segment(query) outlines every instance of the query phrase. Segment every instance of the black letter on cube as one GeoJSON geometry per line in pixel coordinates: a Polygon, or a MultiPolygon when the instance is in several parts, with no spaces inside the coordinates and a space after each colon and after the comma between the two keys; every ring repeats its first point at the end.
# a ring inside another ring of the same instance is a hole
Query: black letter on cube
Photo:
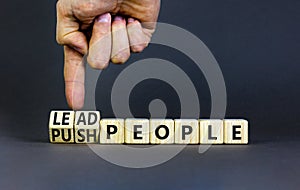
{"type": "Polygon", "coordinates": [[[217,137],[212,137],[212,125],[208,125],[208,139],[211,140],[217,140],[217,137]]]}
{"type": "Polygon", "coordinates": [[[85,132],[85,130],[83,129],[79,129],[77,132],[78,136],[82,138],[77,140],[79,141],[77,142],[84,142],[85,140],[85,135],[81,133],[85,132]]]}
{"type": "Polygon", "coordinates": [[[239,134],[241,134],[241,132],[236,130],[239,128],[241,128],[241,126],[239,125],[234,125],[232,126],[233,130],[232,139],[235,140],[241,140],[241,137],[237,137],[236,135],[239,134]]]}
{"type": "Polygon", "coordinates": [[[160,126],[156,128],[155,133],[156,137],[161,140],[167,139],[169,135],[169,128],[168,127],[164,125],[160,125],[160,126]],[[165,129],[166,132],[164,136],[162,136],[164,137],[160,136],[159,131],[161,128],[165,129]]]}
{"type": "Polygon", "coordinates": [[[107,125],[107,139],[111,139],[110,135],[115,134],[116,134],[117,130],[117,126],[113,125],[107,125]],[[111,130],[112,129],[114,130],[111,130]]]}
{"type": "Polygon", "coordinates": [[[134,139],[138,140],[139,138],[139,140],[144,139],[140,136],[138,136],[138,134],[142,134],[142,131],[139,131],[137,130],[142,128],[142,125],[134,125],[134,139]]]}
{"type": "Polygon", "coordinates": [[[63,114],[62,121],[62,125],[69,125],[68,119],[69,121],[70,112],[64,112],[63,114]]]}
{"type": "Polygon", "coordinates": [[[72,129],[52,129],[52,141],[55,142],[55,139],[61,135],[62,135],[62,140],[66,142],[70,141],[72,137],[71,135],[72,131],[72,129]],[[66,138],[65,130],[67,130],[67,136],[66,138]]]}
{"type": "Polygon", "coordinates": [[[90,130],[92,129],[88,129],[87,132],[87,142],[96,142],[97,136],[97,134],[96,129],[90,130]],[[94,140],[92,141],[90,141],[90,138],[94,138],[94,140]],[[93,131],[93,133],[90,133],[90,131],[93,131]]]}
{"type": "Polygon", "coordinates": [[[190,135],[191,134],[193,130],[192,127],[187,125],[183,125],[182,128],[182,140],[186,140],[185,137],[186,135],[190,135]],[[189,130],[186,130],[187,129],[189,130]]]}

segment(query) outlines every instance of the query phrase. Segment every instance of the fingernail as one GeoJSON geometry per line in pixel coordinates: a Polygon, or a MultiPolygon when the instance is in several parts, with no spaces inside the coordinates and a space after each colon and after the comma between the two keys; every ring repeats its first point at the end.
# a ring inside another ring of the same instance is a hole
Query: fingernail
{"type": "Polygon", "coordinates": [[[115,16],[114,21],[122,21],[123,19],[123,17],[119,16],[115,16]]]}
{"type": "Polygon", "coordinates": [[[99,16],[98,15],[97,22],[110,22],[110,15],[111,14],[107,13],[99,16]]]}
{"type": "Polygon", "coordinates": [[[128,18],[128,23],[132,23],[136,20],[135,19],[131,18],[128,18]]]}

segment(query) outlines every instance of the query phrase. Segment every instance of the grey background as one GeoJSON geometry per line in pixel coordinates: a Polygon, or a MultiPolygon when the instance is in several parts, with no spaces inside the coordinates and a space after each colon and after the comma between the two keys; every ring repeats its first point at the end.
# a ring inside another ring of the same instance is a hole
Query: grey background
{"type": "MultiPolygon", "coordinates": [[[[205,0],[193,1],[163,0],[159,21],[174,24],[184,28],[198,36],[212,51],[219,63],[224,75],[228,96],[227,117],[242,117],[250,120],[250,136],[251,144],[247,146],[214,146],[202,155],[197,153],[197,146],[189,146],[175,158],[162,165],[147,169],[126,169],[111,164],[98,157],[86,145],[53,145],[48,142],[47,124],[50,109],[67,109],[64,94],[63,71],[63,57],[62,48],[55,43],[55,1],[31,1],[14,0],[2,2],[0,7],[1,25],[1,57],[0,82],[1,89],[0,102],[0,189],[182,189],[296,189],[300,186],[299,177],[299,147],[300,124],[299,120],[300,70],[299,61],[300,35],[300,0],[221,0],[217,1],[205,0]]],[[[132,93],[131,106],[132,112],[137,116],[148,116],[147,103],[151,98],[160,97],[168,103],[168,117],[177,117],[179,108],[176,102],[178,98],[167,84],[152,80],[146,81],[136,87],[132,93]],[[154,89],[161,86],[160,91],[154,89]]],[[[142,54],[134,55],[128,63],[147,57],[160,57],[175,62],[192,77],[200,74],[188,58],[173,49],[152,45],[142,54]]],[[[113,115],[108,101],[111,85],[115,77],[125,66],[111,66],[101,77],[102,83],[97,85],[97,107],[105,118],[113,115]]],[[[198,91],[201,104],[201,117],[207,117],[210,110],[210,95],[205,80],[201,81],[193,81],[198,91]]]]}

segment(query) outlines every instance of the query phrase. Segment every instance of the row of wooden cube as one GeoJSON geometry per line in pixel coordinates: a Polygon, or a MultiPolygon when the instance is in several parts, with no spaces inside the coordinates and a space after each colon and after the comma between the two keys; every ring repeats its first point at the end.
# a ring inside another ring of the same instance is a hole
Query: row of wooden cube
{"type": "Polygon", "coordinates": [[[49,124],[49,135],[51,143],[90,143],[113,144],[120,144],[124,143],[131,144],[211,144],[248,144],[248,121],[241,119],[227,119],[223,120],[199,119],[201,120],[193,119],[136,119],[100,119],[100,113],[97,111],[52,111],[50,115],[49,124]]]}

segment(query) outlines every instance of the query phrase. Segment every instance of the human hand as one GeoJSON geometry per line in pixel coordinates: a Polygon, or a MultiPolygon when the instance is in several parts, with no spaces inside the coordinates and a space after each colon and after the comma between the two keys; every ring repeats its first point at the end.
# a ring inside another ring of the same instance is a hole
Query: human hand
{"type": "Polygon", "coordinates": [[[161,0],[72,0],[59,0],[57,4],[57,40],[59,44],[64,45],[65,63],[64,71],[65,83],[65,90],[67,101],[70,107],[74,109],[79,109],[83,107],[84,101],[84,90],[85,66],[83,60],[83,56],[88,54],[88,62],[92,68],[99,69],[104,69],[108,65],[110,58],[113,63],[123,63],[130,57],[130,49],[134,52],[141,52],[148,44],[155,29],[155,23],[157,20],[161,0]],[[127,21],[122,17],[116,16],[113,22],[110,14],[116,14],[128,17],[127,21]]]}

